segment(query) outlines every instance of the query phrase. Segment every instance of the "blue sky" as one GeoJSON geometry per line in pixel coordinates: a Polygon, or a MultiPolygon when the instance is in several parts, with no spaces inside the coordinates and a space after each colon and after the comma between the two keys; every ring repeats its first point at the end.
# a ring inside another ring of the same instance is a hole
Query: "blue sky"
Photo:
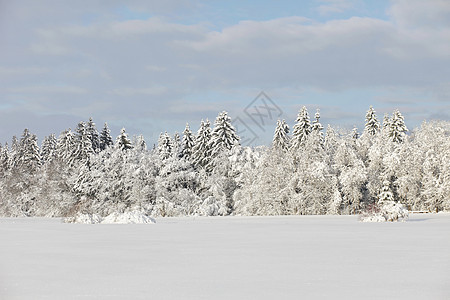
{"type": "Polygon", "coordinates": [[[286,119],[291,127],[300,108],[306,104],[312,118],[319,108],[322,125],[363,129],[365,112],[370,105],[374,106],[380,119],[397,108],[402,112],[410,129],[419,126],[423,120],[450,119],[450,2],[443,0],[404,0],[382,1],[345,0],[275,1],[192,1],[180,0],[158,1],[78,1],[66,2],[20,0],[0,2],[0,143],[4,144],[27,127],[41,139],[46,135],[75,127],[77,122],[93,117],[100,129],[107,120],[115,137],[124,126],[131,135],[143,133],[149,145],[155,143],[161,131],[182,132],[187,121],[195,132],[202,118],[214,119],[218,112],[226,110],[232,118],[237,119],[255,134],[254,144],[270,143],[277,117],[286,119]],[[276,117],[267,118],[262,128],[250,117],[248,106],[263,90],[280,110],[276,117]]]}

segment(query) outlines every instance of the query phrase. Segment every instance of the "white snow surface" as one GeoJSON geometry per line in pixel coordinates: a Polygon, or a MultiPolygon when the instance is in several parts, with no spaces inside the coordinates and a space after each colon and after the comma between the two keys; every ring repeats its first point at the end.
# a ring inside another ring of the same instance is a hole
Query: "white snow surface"
{"type": "Polygon", "coordinates": [[[61,219],[27,218],[18,219],[6,218],[0,219],[0,299],[304,299],[450,299],[450,214],[414,214],[407,222],[363,223],[355,216],[223,217],[181,218],[158,218],[156,225],[112,225],[106,226],[62,223],[61,219]]]}

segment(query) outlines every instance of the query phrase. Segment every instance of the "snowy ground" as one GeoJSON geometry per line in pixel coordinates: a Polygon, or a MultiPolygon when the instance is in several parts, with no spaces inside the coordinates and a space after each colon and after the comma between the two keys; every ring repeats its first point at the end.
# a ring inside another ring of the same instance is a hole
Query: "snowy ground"
{"type": "Polygon", "coordinates": [[[157,219],[157,224],[141,225],[105,225],[65,224],[57,219],[0,219],[0,299],[336,299],[450,299],[450,214],[413,215],[406,223],[360,223],[355,216],[336,216],[181,218],[157,219]]]}

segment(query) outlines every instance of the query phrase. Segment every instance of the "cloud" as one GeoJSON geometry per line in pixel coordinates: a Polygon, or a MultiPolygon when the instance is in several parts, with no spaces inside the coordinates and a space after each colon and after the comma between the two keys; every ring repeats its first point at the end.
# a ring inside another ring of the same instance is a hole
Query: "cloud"
{"type": "MultiPolygon", "coordinates": [[[[72,114],[86,119],[92,114],[97,114],[99,118],[122,124],[128,119],[132,127],[141,124],[155,132],[164,129],[159,124],[171,127],[183,127],[184,122],[217,115],[211,111],[232,110],[238,115],[237,107],[242,101],[243,107],[261,91],[282,91],[279,104],[287,114],[295,116],[301,102],[312,102],[298,96],[301,91],[327,92],[330,99],[317,104],[333,103],[333,95],[344,95],[347,90],[377,90],[377,98],[369,96],[363,101],[388,102],[399,102],[388,89],[395,87],[411,90],[401,101],[412,101],[418,106],[423,93],[427,93],[429,101],[448,101],[450,76],[450,21],[447,1],[394,1],[387,20],[364,17],[357,17],[319,22],[300,16],[274,18],[262,21],[246,20],[219,28],[193,21],[184,24],[168,16],[189,10],[201,9],[202,1],[134,1],[125,8],[117,1],[90,1],[88,7],[84,1],[76,1],[69,4],[21,0],[8,3],[0,14],[0,44],[4,47],[0,59],[0,100],[4,103],[21,103],[22,107],[33,107],[40,115],[51,112],[72,114]],[[140,17],[132,20],[123,17],[134,15],[140,17]],[[290,105],[295,106],[294,113],[288,112],[290,105]]],[[[320,1],[319,13],[330,14],[351,10],[355,1],[320,1]]],[[[322,114],[336,121],[355,118],[356,112],[354,106],[347,103],[349,113],[322,109],[322,114]]]]}
{"type": "Polygon", "coordinates": [[[323,3],[325,3],[317,7],[317,11],[322,15],[327,15],[337,13],[341,13],[354,7],[354,1],[350,0],[321,0],[318,2],[323,3]]]}
{"type": "Polygon", "coordinates": [[[396,23],[403,27],[409,27],[416,28],[421,27],[430,29],[431,28],[447,29],[450,25],[450,2],[446,0],[429,0],[425,1],[421,0],[393,0],[392,5],[387,12],[396,23]]]}

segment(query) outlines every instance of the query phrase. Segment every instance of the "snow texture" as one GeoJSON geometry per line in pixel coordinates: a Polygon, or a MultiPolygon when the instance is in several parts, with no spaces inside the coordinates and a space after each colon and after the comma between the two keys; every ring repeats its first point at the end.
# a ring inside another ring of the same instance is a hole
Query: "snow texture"
{"type": "Polygon", "coordinates": [[[154,226],[128,225],[115,225],[103,226],[63,223],[58,219],[30,218],[0,218],[0,299],[182,299],[450,299],[450,213],[414,214],[407,222],[387,223],[358,223],[356,216],[224,217],[194,218],[160,218],[154,226]]]}

